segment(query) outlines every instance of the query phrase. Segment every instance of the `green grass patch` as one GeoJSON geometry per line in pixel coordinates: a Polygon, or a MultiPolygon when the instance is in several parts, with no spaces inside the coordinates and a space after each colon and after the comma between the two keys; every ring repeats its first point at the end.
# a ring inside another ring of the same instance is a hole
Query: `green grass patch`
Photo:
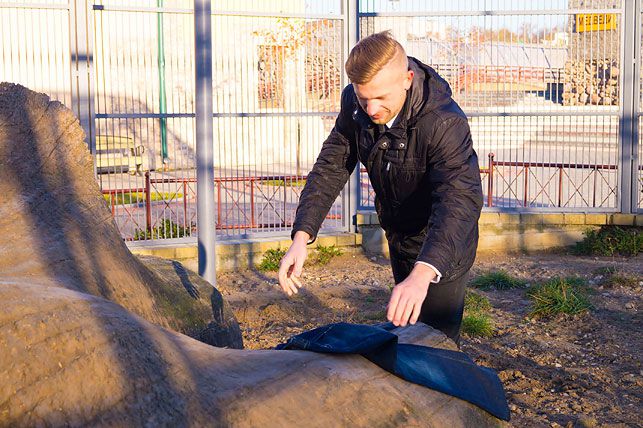
{"type": "Polygon", "coordinates": [[[524,287],[527,282],[511,276],[503,270],[498,270],[496,271],[491,271],[483,274],[474,279],[470,284],[474,287],[482,290],[486,290],[494,288],[498,290],[503,290],[524,287]]]}
{"type": "Polygon", "coordinates": [[[584,232],[584,239],[576,244],[573,250],[574,254],[581,255],[612,256],[616,255],[629,256],[633,256],[643,251],[643,235],[641,227],[613,226],[602,226],[599,230],[589,229],[584,232]]]}
{"type": "Polygon", "coordinates": [[[599,267],[591,272],[595,275],[610,276],[616,274],[618,270],[616,267],[612,266],[608,266],[604,267],[599,267]]]}
{"type": "Polygon", "coordinates": [[[542,284],[532,287],[527,293],[528,297],[532,300],[532,309],[529,316],[536,318],[548,318],[560,314],[564,314],[573,315],[583,313],[589,310],[592,306],[589,301],[587,288],[585,282],[582,278],[574,277],[562,278],[556,277],[542,284]]]}
{"type": "Polygon", "coordinates": [[[626,273],[619,273],[618,268],[614,266],[609,266],[605,267],[596,268],[592,273],[595,275],[600,275],[604,277],[600,284],[607,288],[623,287],[632,288],[638,287],[642,278],[626,273]]]}
{"type": "Polygon", "coordinates": [[[464,308],[465,312],[470,311],[468,312],[474,311],[481,312],[490,310],[492,306],[489,301],[486,297],[471,291],[467,291],[465,298],[465,306],[464,308]]]}
{"type": "Polygon", "coordinates": [[[278,271],[280,266],[281,259],[282,259],[286,252],[286,251],[280,248],[275,249],[270,249],[266,250],[260,263],[257,267],[260,271],[278,271]]]}
{"type": "MultiPolygon", "coordinates": [[[[108,204],[121,205],[127,204],[142,203],[146,201],[145,192],[123,192],[125,193],[107,194],[103,194],[103,197],[108,204]]],[[[181,198],[183,197],[183,193],[165,192],[152,192],[150,196],[151,201],[170,200],[181,198]]]]}
{"type": "Polygon", "coordinates": [[[462,333],[469,337],[491,337],[495,330],[495,328],[491,314],[489,312],[492,306],[487,297],[481,295],[472,291],[467,291],[465,298],[464,314],[462,322],[462,333]]]}
{"type": "Polygon", "coordinates": [[[318,265],[324,265],[328,263],[332,258],[342,255],[342,250],[334,245],[326,246],[318,245],[315,249],[313,254],[309,258],[312,263],[318,265]]]}
{"type": "Polygon", "coordinates": [[[152,228],[152,230],[135,229],[134,240],[160,239],[177,238],[188,236],[190,236],[192,228],[196,226],[193,223],[189,226],[180,225],[168,219],[166,219],[158,226],[152,228]]]}
{"type": "Polygon", "coordinates": [[[603,284],[607,288],[622,287],[631,288],[637,288],[641,279],[631,275],[627,274],[614,274],[607,277],[603,284]]]}
{"type": "MultiPolygon", "coordinates": [[[[307,263],[318,265],[325,265],[333,258],[341,255],[342,253],[341,249],[334,246],[335,245],[327,246],[318,245],[312,252],[310,252],[307,258],[307,263]]],[[[277,249],[269,249],[264,253],[261,261],[257,268],[262,271],[278,271],[279,269],[281,260],[287,251],[279,248],[277,249]]]]}
{"type": "Polygon", "coordinates": [[[294,180],[286,179],[287,180],[279,179],[273,179],[271,180],[263,180],[259,183],[263,185],[274,186],[278,186],[299,187],[303,187],[306,183],[306,179],[292,179],[294,180]]]}
{"type": "Polygon", "coordinates": [[[472,312],[464,315],[462,322],[462,328],[461,330],[464,335],[471,337],[491,337],[495,330],[492,319],[490,315],[482,312],[472,312]]]}

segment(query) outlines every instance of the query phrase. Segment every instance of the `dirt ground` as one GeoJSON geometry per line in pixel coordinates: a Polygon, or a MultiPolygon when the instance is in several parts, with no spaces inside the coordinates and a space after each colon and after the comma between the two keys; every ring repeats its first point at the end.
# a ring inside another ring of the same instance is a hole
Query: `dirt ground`
{"type": "MultiPolygon", "coordinates": [[[[472,279],[481,273],[494,269],[501,269],[532,284],[557,276],[580,276],[586,278],[592,291],[591,298],[594,309],[584,315],[560,317],[548,320],[531,320],[527,317],[531,302],[526,298],[526,289],[477,291],[490,299],[496,332],[491,338],[462,337],[461,349],[478,363],[495,369],[503,382],[512,412],[512,425],[519,427],[562,426],[566,427],[643,426],[643,368],[641,364],[641,300],[643,289],[643,254],[633,258],[580,257],[562,252],[525,255],[480,255],[472,270],[472,279]],[[602,267],[615,267],[619,273],[632,276],[637,280],[627,286],[611,285],[596,270],[602,267]]],[[[301,331],[332,322],[374,323],[385,320],[385,309],[393,280],[386,258],[345,253],[324,266],[307,266],[303,276],[305,288],[290,300],[280,290],[274,272],[265,273],[251,270],[219,275],[218,286],[232,307],[240,324],[246,349],[264,349],[273,347],[301,331]]]]}

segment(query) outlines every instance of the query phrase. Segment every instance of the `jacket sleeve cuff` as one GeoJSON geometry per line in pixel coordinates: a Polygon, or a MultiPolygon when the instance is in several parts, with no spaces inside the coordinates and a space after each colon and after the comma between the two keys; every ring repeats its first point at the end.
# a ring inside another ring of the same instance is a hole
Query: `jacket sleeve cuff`
{"type": "Polygon", "coordinates": [[[421,264],[429,267],[436,273],[436,277],[430,282],[432,283],[439,283],[442,277],[441,273],[436,267],[429,263],[421,261],[416,261],[415,264],[421,264]]]}
{"type": "Polygon", "coordinates": [[[293,240],[296,233],[296,232],[301,231],[308,233],[311,238],[308,240],[307,245],[314,243],[317,237],[317,234],[310,229],[306,227],[301,227],[297,228],[293,228],[292,232],[291,233],[291,240],[293,240]]]}

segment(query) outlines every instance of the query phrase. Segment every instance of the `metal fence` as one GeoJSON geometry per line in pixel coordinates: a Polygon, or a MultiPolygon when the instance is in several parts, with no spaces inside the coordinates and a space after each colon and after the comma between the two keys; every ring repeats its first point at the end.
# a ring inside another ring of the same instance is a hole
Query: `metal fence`
{"type": "MultiPolygon", "coordinates": [[[[547,211],[620,211],[626,202],[622,196],[635,187],[640,194],[640,177],[627,172],[632,162],[627,152],[632,146],[632,134],[624,133],[622,127],[629,126],[627,93],[635,90],[634,80],[624,72],[631,66],[627,42],[641,36],[626,24],[637,4],[633,2],[605,1],[546,0],[520,3],[500,0],[454,1],[428,9],[425,2],[411,0],[395,2],[365,1],[360,3],[359,22],[362,36],[389,28],[408,52],[438,70],[450,83],[454,96],[469,118],[475,148],[479,156],[487,208],[547,211]]],[[[366,206],[372,206],[372,198],[362,198],[366,206]]],[[[634,209],[642,207],[636,199],[634,209]]]]}
{"type": "MultiPolygon", "coordinates": [[[[337,115],[341,90],[347,82],[342,67],[354,39],[388,28],[411,54],[435,68],[449,81],[455,98],[468,116],[481,166],[486,210],[630,212],[643,209],[643,172],[638,162],[643,152],[639,142],[641,80],[638,63],[643,22],[640,0],[544,0],[523,3],[504,0],[456,0],[442,4],[417,0],[245,1],[213,1],[212,26],[216,226],[219,237],[246,238],[269,234],[287,235],[292,224],[298,197],[319,150],[337,115]]],[[[42,0],[38,2],[0,1],[0,81],[14,81],[47,94],[71,107],[80,118],[96,160],[96,176],[125,240],[144,241],[159,239],[192,239],[196,231],[194,40],[192,0],[42,0]]],[[[337,199],[323,226],[326,231],[349,231],[354,208],[371,209],[374,196],[365,172],[337,199]]]]}

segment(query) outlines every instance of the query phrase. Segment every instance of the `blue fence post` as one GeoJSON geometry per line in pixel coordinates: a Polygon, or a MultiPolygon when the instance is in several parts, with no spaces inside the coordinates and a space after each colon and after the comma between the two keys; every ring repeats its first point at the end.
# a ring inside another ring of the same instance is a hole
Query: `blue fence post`
{"type": "Polygon", "coordinates": [[[622,29],[623,40],[622,47],[622,87],[619,141],[620,145],[620,155],[618,164],[619,172],[619,180],[618,192],[620,212],[625,213],[637,212],[638,197],[635,191],[637,187],[635,181],[638,177],[638,169],[636,165],[635,158],[638,145],[638,99],[639,95],[638,66],[636,59],[638,36],[637,38],[640,10],[639,2],[635,0],[624,0],[623,4],[622,29]]]}
{"type": "Polygon", "coordinates": [[[199,275],[216,287],[216,242],[214,190],[213,112],[212,89],[212,46],[211,19],[211,0],[194,0],[195,44],[195,90],[196,124],[197,192],[198,265],[199,275]]]}
{"type": "MultiPolygon", "coordinates": [[[[343,9],[344,27],[344,44],[342,60],[342,69],[352,47],[357,43],[359,36],[359,0],[345,0],[342,4],[343,9]]],[[[347,227],[350,232],[357,232],[357,212],[361,206],[361,181],[360,164],[358,161],[349,181],[348,186],[348,205],[344,210],[347,220],[347,227]]],[[[342,79],[343,87],[350,83],[344,70],[342,74],[342,79]]]]}

